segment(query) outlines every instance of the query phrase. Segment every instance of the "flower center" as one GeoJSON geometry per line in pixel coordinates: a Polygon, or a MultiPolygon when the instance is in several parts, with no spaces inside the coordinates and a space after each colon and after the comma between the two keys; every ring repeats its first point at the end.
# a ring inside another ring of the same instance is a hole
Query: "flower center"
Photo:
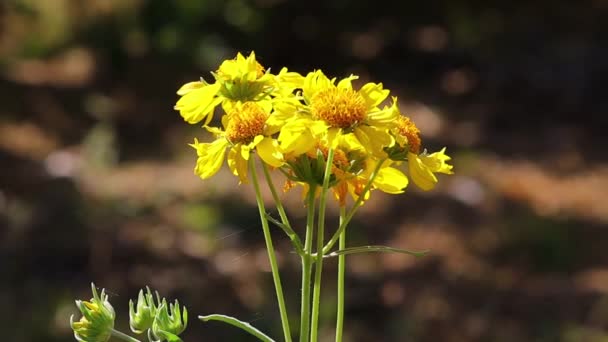
{"type": "Polygon", "coordinates": [[[350,89],[345,89],[331,88],[315,94],[311,100],[312,114],[314,118],[323,120],[333,127],[344,128],[349,128],[355,126],[360,122],[364,120],[366,115],[367,110],[364,98],[356,92],[350,89]]]}
{"type": "Polygon", "coordinates": [[[400,116],[397,120],[397,133],[407,139],[407,143],[411,152],[417,154],[419,153],[421,144],[421,140],[419,135],[420,131],[413,122],[409,118],[404,116],[400,116]]]}
{"type": "Polygon", "coordinates": [[[254,103],[248,102],[239,107],[229,113],[229,121],[226,128],[226,138],[233,143],[249,143],[258,135],[264,134],[263,133],[268,114],[260,107],[254,103]]]}

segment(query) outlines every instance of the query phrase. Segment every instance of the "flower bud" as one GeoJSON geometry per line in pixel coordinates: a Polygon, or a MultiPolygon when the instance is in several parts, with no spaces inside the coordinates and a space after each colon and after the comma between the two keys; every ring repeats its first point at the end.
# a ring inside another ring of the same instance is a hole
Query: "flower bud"
{"type": "Polygon", "coordinates": [[[157,311],[157,307],[155,303],[154,298],[149,288],[146,288],[147,292],[145,293],[140,289],[135,309],[134,303],[131,299],[129,302],[129,307],[130,327],[133,332],[137,334],[141,334],[146,330],[151,328],[157,311]]]}
{"type": "Polygon", "coordinates": [[[176,300],[174,304],[168,304],[164,298],[157,310],[156,315],[152,327],[152,334],[158,342],[166,339],[168,340],[170,335],[178,335],[186,329],[188,316],[186,307],[183,307],[183,314],[180,310],[179,302],[176,300]]]}
{"type": "Polygon", "coordinates": [[[105,342],[109,340],[113,330],[115,317],[115,312],[109,301],[104,289],[99,296],[93,282],[91,285],[93,297],[90,301],[84,301],[76,300],[76,304],[83,316],[79,321],[73,322],[73,314],[70,318],[70,324],[73,330],[76,340],[82,342],[105,342]]]}

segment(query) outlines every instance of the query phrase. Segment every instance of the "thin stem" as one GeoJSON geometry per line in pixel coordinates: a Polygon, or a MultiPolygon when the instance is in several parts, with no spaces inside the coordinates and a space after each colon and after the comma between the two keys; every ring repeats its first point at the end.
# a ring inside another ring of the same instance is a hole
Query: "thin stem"
{"type": "Polygon", "coordinates": [[[264,204],[261,193],[256,171],[255,166],[255,159],[250,155],[249,161],[249,165],[252,181],[255,191],[258,208],[263,230],[266,245],[270,264],[275,288],[281,319],[282,326],[285,339],[286,342],[291,342],[291,336],[288,317],[279,273],[276,257],[270,233],[268,221],[265,214],[266,213],[264,204]]]}
{"type": "Polygon", "coordinates": [[[316,342],[318,338],[318,321],[320,302],[321,283],[322,275],[323,258],[324,236],[325,217],[327,194],[329,186],[329,181],[333,164],[334,150],[330,148],[328,153],[323,182],[319,202],[319,208],[317,234],[317,255],[315,269],[315,275],[313,289],[314,289],[312,302],[311,329],[311,337],[309,341],[316,342]]]}
{"type": "Polygon", "coordinates": [[[378,172],[386,159],[383,159],[379,161],[371,175],[370,178],[363,191],[359,196],[357,200],[344,219],[340,224],[338,229],[323,249],[323,254],[327,254],[335,244],[338,240],[340,236],[356,212],[358,208],[362,205],[365,197],[371,188],[374,180],[378,174],[378,172]]]}
{"type": "MultiPolygon", "coordinates": [[[[345,289],[344,285],[345,279],[345,255],[339,255],[338,258],[337,290],[337,298],[336,331],[336,342],[341,342],[343,338],[344,308],[345,298],[345,289]]],[[[346,248],[346,228],[340,233],[339,244],[339,250],[346,248]]],[[[346,213],[345,206],[340,206],[340,225],[344,221],[346,213]]]]}
{"type": "Polygon", "coordinates": [[[307,196],[307,218],[305,239],[304,248],[304,253],[301,257],[302,267],[301,303],[300,342],[305,342],[309,339],[310,323],[310,301],[311,283],[312,265],[313,261],[312,254],[312,246],[314,226],[315,208],[315,199],[316,187],[312,184],[309,188],[307,196]]]}
{"type": "Polygon", "coordinates": [[[271,192],[278,212],[282,222],[281,228],[283,229],[288,236],[292,242],[298,254],[303,254],[302,245],[301,241],[299,237],[292,228],[289,221],[284,208],[272,181],[272,179],[268,167],[265,163],[262,163],[265,177],[266,181],[271,192]]]}
{"type": "Polygon", "coordinates": [[[114,329],[112,329],[112,336],[121,339],[125,341],[132,342],[141,342],[141,341],[126,334],[114,329]]]}

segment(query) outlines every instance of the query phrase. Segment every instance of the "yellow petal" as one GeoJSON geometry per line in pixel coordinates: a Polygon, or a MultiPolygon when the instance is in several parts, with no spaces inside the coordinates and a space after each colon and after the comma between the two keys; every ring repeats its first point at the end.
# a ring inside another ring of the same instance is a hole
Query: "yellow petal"
{"type": "Polygon", "coordinates": [[[248,176],[248,165],[247,160],[242,158],[241,145],[233,147],[235,148],[230,149],[228,156],[228,160],[227,160],[229,168],[234,175],[238,176],[240,183],[248,183],[247,174],[248,176]]]}
{"type": "Polygon", "coordinates": [[[195,173],[204,180],[216,174],[220,169],[224,159],[226,148],[228,145],[227,139],[219,139],[211,143],[199,143],[196,141],[192,146],[197,150],[198,158],[195,169],[195,173]]]}
{"type": "Polygon", "coordinates": [[[384,167],[379,170],[377,175],[373,182],[374,186],[386,193],[393,194],[397,194],[402,193],[408,184],[408,178],[400,171],[394,168],[390,167],[384,167]]]}
{"type": "Polygon", "coordinates": [[[256,145],[256,150],[261,159],[266,163],[274,167],[281,167],[284,163],[282,154],[279,150],[279,146],[277,141],[271,138],[266,137],[256,145]]]}
{"type": "Polygon", "coordinates": [[[427,191],[432,189],[438,181],[436,177],[433,173],[431,169],[422,161],[418,155],[412,153],[408,153],[408,163],[410,176],[416,185],[420,187],[423,190],[427,191]]]}
{"type": "Polygon", "coordinates": [[[287,88],[292,90],[296,88],[301,88],[304,81],[304,77],[300,74],[296,72],[289,72],[287,68],[283,67],[277,76],[281,87],[287,88]]]}
{"type": "Polygon", "coordinates": [[[354,133],[361,144],[367,148],[365,149],[378,158],[382,158],[386,156],[386,154],[383,149],[388,146],[390,146],[394,143],[394,139],[389,133],[386,129],[378,128],[373,126],[359,125],[354,131],[354,133]]]}
{"type": "Polygon", "coordinates": [[[352,74],[350,76],[342,80],[338,83],[337,88],[342,89],[348,90],[352,89],[352,80],[358,79],[360,77],[352,74]]]}
{"type": "Polygon", "coordinates": [[[431,154],[427,156],[421,156],[420,158],[425,165],[433,172],[448,174],[453,174],[452,170],[453,166],[446,163],[452,158],[445,154],[445,146],[441,151],[431,154]]]}
{"type": "Polygon", "coordinates": [[[350,133],[346,134],[343,134],[341,139],[340,142],[340,147],[341,147],[348,151],[365,151],[365,148],[354,133],[350,133]]]}
{"type": "Polygon", "coordinates": [[[196,89],[191,90],[179,99],[174,108],[179,111],[181,116],[189,123],[194,124],[199,122],[206,118],[210,113],[211,115],[215,108],[221,101],[221,99],[215,97],[219,90],[220,85],[216,83],[215,84],[209,85],[196,89]]]}
{"type": "Polygon", "coordinates": [[[201,88],[206,85],[202,82],[200,81],[196,81],[194,82],[190,82],[183,85],[177,92],[178,95],[182,96],[194,90],[201,88]]]}
{"type": "Polygon", "coordinates": [[[310,99],[318,92],[322,90],[327,89],[334,86],[331,81],[327,77],[321,70],[316,70],[316,71],[308,73],[304,81],[302,88],[305,99],[310,103],[310,99]]]}
{"type": "Polygon", "coordinates": [[[389,126],[394,124],[401,114],[400,113],[397,106],[397,99],[395,96],[393,99],[393,103],[390,107],[386,106],[381,110],[376,110],[368,113],[366,121],[369,125],[376,126],[389,126]]]}
{"type": "Polygon", "coordinates": [[[249,145],[240,144],[236,146],[239,146],[240,148],[240,155],[243,160],[248,161],[250,156],[250,151],[252,147],[249,145]]]}
{"type": "Polygon", "coordinates": [[[363,86],[359,92],[365,100],[368,108],[374,108],[378,106],[382,101],[384,101],[389,94],[390,90],[384,90],[382,83],[377,84],[373,83],[368,83],[363,86]]]}
{"type": "Polygon", "coordinates": [[[278,138],[281,150],[285,153],[292,153],[298,155],[303,154],[315,146],[315,140],[306,124],[312,123],[312,120],[302,119],[298,119],[290,122],[283,127],[280,132],[278,138]]]}

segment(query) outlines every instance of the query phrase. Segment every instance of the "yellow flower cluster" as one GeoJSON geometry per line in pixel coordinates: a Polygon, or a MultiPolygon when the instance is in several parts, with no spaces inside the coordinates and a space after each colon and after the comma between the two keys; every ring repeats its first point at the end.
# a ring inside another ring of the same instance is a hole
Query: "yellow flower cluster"
{"type": "Polygon", "coordinates": [[[196,139],[191,146],[197,151],[198,157],[195,173],[205,180],[217,173],[226,158],[230,170],[243,182],[247,182],[247,162],[254,152],[264,163],[284,173],[288,179],[286,189],[298,183],[306,187],[322,184],[325,167],[330,149],[333,153],[330,185],[338,201],[343,204],[350,193],[356,199],[371,180],[371,188],[394,194],[403,192],[408,183],[408,177],[399,169],[403,163],[407,163],[411,180],[423,190],[431,190],[437,182],[436,173],[452,174],[452,166],[446,162],[451,158],[445,154],[445,149],[431,154],[421,150],[421,141],[418,129],[410,119],[400,113],[395,96],[386,104],[390,92],[380,83],[368,83],[356,90],[351,82],[359,77],[352,75],[341,80],[330,79],[320,69],[304,75],[283,68],[278,74],[273,74],[260,65],[253,52],[248,57],[238,54],[235,59],[224,61],[213,75],[216,81],[210,84],[203,80],[185,84],[177,92],[181,97],[175,106],[185,121],[192,124],[203,123],[203,127],[217,138],[211,142],[200,142],[196,139]],[[213,125],[213,115],[218,104],[222,107],[221,125],[213,125]]]}

